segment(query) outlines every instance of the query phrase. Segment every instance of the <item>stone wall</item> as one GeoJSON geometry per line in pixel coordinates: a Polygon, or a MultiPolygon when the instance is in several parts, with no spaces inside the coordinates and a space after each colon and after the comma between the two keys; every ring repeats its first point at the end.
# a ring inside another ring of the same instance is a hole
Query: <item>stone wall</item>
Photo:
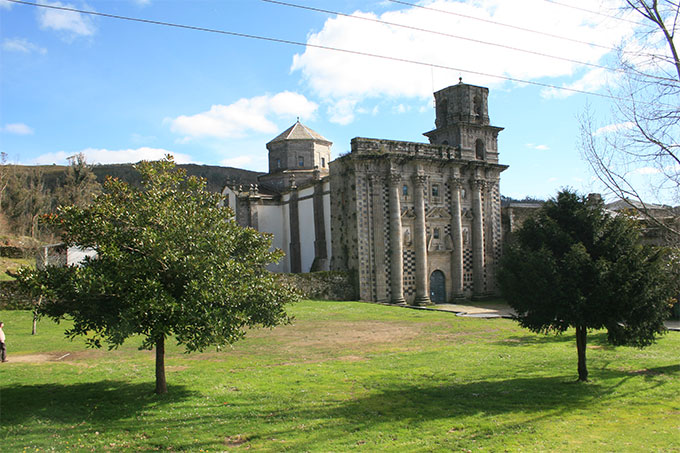
{"type": "Polygon", "coordinates": [[[330,271],[318,272],[294,274],[277,274],[279,280],[293,286],[299,290],[303,297],[307,299],[330,300],[358,300],[358,290],[355,279],[348,272],[330,271]]]}

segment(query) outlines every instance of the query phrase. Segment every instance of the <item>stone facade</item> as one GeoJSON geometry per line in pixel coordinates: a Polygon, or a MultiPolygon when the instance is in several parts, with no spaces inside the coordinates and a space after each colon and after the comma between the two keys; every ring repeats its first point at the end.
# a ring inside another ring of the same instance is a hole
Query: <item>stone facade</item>
{"type": "Polygon", "coordinates": [[[332,256],[331,269],[357,272],[361,299],[381,302],[427,304],[434,302],[442,303],[465,297],[484,297],[495,293],[496,266],[501,253],[500,174],[507,167],[498,163],[497,136],[502,129],[489,125],[487,105],[488,89],[460,83],[435,93],[437,109],[436,129],[425,134],[431,140],[430,144],[366,138],[353,138],[350,153],[332,162],[330,167],[332,256]]]}
{"type": "Polygon", "coordinates": [[[460,83],[435,93],[436,110],[435,129],[424,134],[429,138],[430,144],[369,138],[353,138],[351,152],[329,163],[331,142],[298,122],[269,143],[269,173],[260,177],[259,187],[244,188],[226,187],[225,191],[240,223],[274,234],[274,245],[286,252],[285,261],[272,270],[294,273],[328,269],[348,272],[356,278],[360,300],[417,304],[442,303],[465,297],[484,297],[496,293],[495,276],[501,250],[500,173],[508,167],[499,164],[497,138],[502,128],[492,126],[489,121],[487,88],[460,83]],[[262,227],[266,217],[269,228],[262,227]]]}

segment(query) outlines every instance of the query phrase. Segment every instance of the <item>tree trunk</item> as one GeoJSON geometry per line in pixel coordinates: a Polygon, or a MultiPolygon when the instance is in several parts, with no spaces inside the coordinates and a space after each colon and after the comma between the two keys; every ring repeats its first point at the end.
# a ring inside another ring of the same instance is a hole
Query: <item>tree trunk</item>
{"type": "Polygon", "coordinates": [[[33,322],[32,325],[32,335],[36,335],[37,331],[38,310],[41,304],[42,300],[42,295],[40,295],[38,301],[34,310],[33,322]]]}
{"type": "Polygon", "coordinates": [[[586,327],[582,326],[576,326],[576,336],[578,359],[578,381],[584,382],[588,381],[588,373],[586,363],[586,351],[587,331],[586,327]]]}
{"type": "Polygon", "coordinates": [[[155,394],[163,394],[167,393],[166,379],[165,375],[164,354],[164,336],[160,336],[156,341],[156,385],[155,394]]]}

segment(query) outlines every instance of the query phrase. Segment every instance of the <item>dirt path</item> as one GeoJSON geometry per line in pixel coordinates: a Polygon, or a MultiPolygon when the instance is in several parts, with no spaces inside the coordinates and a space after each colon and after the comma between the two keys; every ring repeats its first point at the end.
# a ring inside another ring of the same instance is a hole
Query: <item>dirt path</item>
{"type": "Polygon", "coordinates": [[[38,354],[16,355],[8,355],[7,359],[7,363],[37,363],[50,362],[61,361],[67,358],[72,354],[69,353],[51,353],[47,354],[38,354]]]}

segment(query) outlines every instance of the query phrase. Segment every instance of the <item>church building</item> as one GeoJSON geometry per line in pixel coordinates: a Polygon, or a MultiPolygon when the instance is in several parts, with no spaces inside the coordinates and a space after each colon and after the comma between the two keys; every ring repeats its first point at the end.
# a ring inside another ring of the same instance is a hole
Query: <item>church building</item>
{"type": "Polygon", "coordinates": [[[269,173],[260,176],[258,186],[247,187],[228,185],[223,191],[240,224],[273,234],[273,246],[283,250],[287,256],[270,270],[278,272],[308,272],[318,270],[340,270],[354,274],[361,300],[413,304],[447,303],[457,299],[485,297],[496,293],[495,276],[501,249],[501,209],[499,185],[500,173],[508,167],[499,163],[497,140],[501,128],[490,125],[488,110],[488,88],[460,83],[435,93],[436,117],[434,130],[424,133],[430,143],[423,143],[355,137],[351,142],[351,152],[330,162],[330,141],[298,122],[267,144],[269,155],[269,173]]]}

